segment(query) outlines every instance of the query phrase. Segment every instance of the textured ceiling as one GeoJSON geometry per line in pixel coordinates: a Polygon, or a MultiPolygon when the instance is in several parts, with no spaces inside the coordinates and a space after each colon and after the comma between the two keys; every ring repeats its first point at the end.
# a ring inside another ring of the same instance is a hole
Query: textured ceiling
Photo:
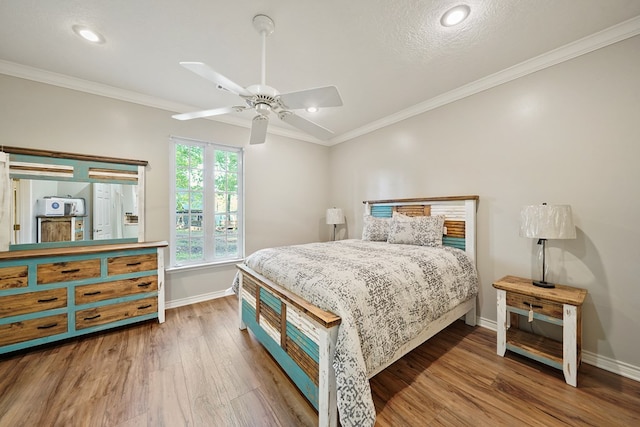
{"type": "MultiPolygon", "coordinates": [[[[91,82],[100,84],[95,91],[118,96],[180,112],[239,104],[238,98],[177,65],[179,61],[200,61],[245,87],[260,81],[261,39],[250,23],[257,13],[269,15],[275,22],[275,33],[267,38],[267,64],[266,83],[282,93],[327,85],[337,85],[345,106],[299,114],[335,131],[334,143],[362,133],[389,118],[501,71],[624,22],[638,35],[640,8],[639,0],[348,0],[282,0],[276,1],[254,0],[233,1],[211,0],[0,0],[0,72],[91,89],[91,82]],[[471,6],[470,16],[461,26],[446,28],[438,23],[443,12],[460,2],[471,6]],[[73,24],[89,25],[106,37],[106,43],[94,46],[83,41],[70,30],[73,24]]],[[[246,112],[215,118],[247,126],[253,114],[246,112]]],[[[296,131],[274,118],[270,129],[296,135],[296,131]]]]}

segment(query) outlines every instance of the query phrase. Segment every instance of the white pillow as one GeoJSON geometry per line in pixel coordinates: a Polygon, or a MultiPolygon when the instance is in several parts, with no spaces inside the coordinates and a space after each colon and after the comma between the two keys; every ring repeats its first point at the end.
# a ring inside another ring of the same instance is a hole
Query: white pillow
{"type": "Polygon", "coordinates": [[[410,217],[399,213],[392,218],[389,229],[388,243],[397,244],[405,244],[425,246],[442,246],[442,240],[444,225],[444,216],[422,216],[410,217]]]}
{"type": "Polygon", "coordinates": [[[369,215],[364,215],[364,223],[362,235],[362,240],[373,241],[387,241],[389,232],[389,227],[391,220],[390,218],[382,218],[376,217],[369,215]]]}

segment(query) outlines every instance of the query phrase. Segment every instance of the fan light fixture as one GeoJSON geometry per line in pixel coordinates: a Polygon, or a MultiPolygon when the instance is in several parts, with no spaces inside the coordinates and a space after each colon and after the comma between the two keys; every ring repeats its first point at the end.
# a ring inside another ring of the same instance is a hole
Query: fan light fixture
{"type": "Polygon", "coordinates": [[[470,13],[470,7],[466,5],[462,4],[454,7],[445,12],[442,17],[440,21],[442,26],[449,27],[454,26],[461,23],[467,18],[470,13]]]}
{"type": "Polygon", "coordinates": [[[244,101],[244,105],[238,105],[172,115],[175,120],[187,120],[241,112],[247,110],[253,110],[257,113],[252,122],[249,144],[260,144],[265,142],[270,113],[286,123],[320,140],[328,140],[334,135],[332,131],[306,118],[295,114],[293,110],[302,109],[311,112],[312,106],[317,112],[319,108],[336,107],[343,105],[341,97],[335,85],[286,93],[281,93],[266,84],[266,38],[274,32],[275,25],[272,19],[265,15],[260,14],[253,17],[253,27],[260,35],[262,40],[261,83],[244,87],[217,72],[202,62],[180,62],[180,65],[200,76],[216,84],[218,88],[237,95],[244,101]]]}
{"type": "Polygon", "coordinates": [[[100,44],[106,42],[103,36],[97,32],[85,26],[78,25],[74,25],[72,28],[74,32],[85,40],[93,43],[100,44]]]}

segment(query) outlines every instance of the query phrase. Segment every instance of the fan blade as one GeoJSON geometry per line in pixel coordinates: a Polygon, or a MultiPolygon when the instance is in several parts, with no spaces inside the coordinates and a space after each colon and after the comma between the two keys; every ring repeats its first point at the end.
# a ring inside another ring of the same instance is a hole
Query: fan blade
{"type": "Polygon", "coordinates": [[[267,129],[269,121],[267,116],[259,114],[253,118],[249,143],[252,145],[265,143],[266,138],[267,129]]]}
{"type": "Polygon", "coordinates": [[[311,107],[315,107],[320,108],[342,106],[343,104],[340,94],[335,86],[328,86],[319,88],[305,90],[283,94],[280,95],[280,99],[287,108],[292,109],[299,109],[311,107]]]}
{"type": "Polygon", "coordinates": [[[205,64],[200,62],[180,62],[180,65],[204,78],[217,84],[219,88],[221,88],[240,96],[249,97],[253,95],[253,94],[238,84],[232,81],[226,77],[215,71],[205,64]]]}
{"type": "Polygon", "coordinates": [[[247,107],[241,106],[234,106],[232,107],[225,107],[213,109],[185,113],[173,115],[172,118],[179,120],[188,120],[198,118],[208,117],[242,111],[247,107]]]}
{"type": "Polygon", "coordinates": [[[334,134],[333,132],[313,122],[295,114],[289,111],[284,111],[279,114],[280,119],[289,124],[321,140],[327,140],[331,138],[334,134]]]}

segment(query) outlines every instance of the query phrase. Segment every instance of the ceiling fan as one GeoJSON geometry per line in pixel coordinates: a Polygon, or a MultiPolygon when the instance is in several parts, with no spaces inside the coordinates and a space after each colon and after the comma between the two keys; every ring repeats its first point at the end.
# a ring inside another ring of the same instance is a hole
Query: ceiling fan
{"type": "Polygon", "coordinates": [[[259,14],[253,17],[253,27],[262,35],[262,58],[261,83],[252,85],[245,88],[234,82],[201,62],[180,62],[181,66],[216,84],[218,88],[235,94],[244,99],[246,105],[238,105],[173,115],[172,117],[179,120],[185,120],[208,117],[254,109],[257,114],[253,119],[251,129],[250,144],[260,144],[265,142],[270,113],[273,112],[281,120],[321,140],[327,140],[333,136],[332,131],[296,114],[291,110],[343,106],[342,99],[335,85],[281,94],[275,89],[266,84],[266,37],[273,33],[275,26],[273,20],[267,16],[259,14]]]}

